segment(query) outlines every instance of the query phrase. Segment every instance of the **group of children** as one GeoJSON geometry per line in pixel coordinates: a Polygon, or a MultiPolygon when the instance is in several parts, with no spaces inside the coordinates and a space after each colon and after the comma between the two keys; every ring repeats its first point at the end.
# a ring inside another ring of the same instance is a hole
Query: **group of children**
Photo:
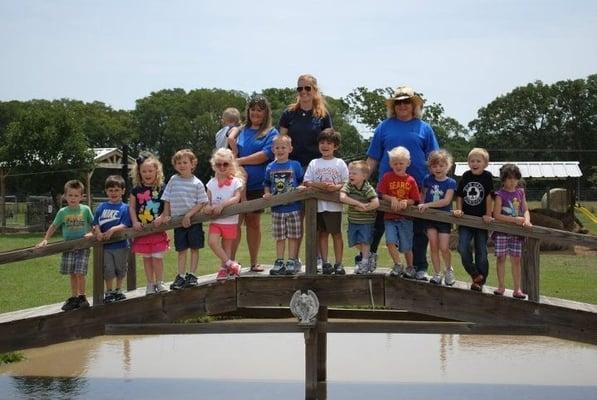
{"type": "MultiPolygon", "coordinates": [[[[385,173],[375,189],[366,181],[371,171],[366,161],[353,161],[348,165],[334,155],[340,144],[340,134],[331,127],[322,131],[318,139],[321,158],[312,160],[304,173],[300,163],[289,159],[293,143],[288,135],[279,135],[273,139],[272,150],[275,158],[266,168],[263,198],[269,200],[273,196],[308,187],[339,193],[341,202],[348,205],[348,243],[359,250],[361,256],[355,267],[355,274],[366,274],[375,271],[376,263],[370,249],[379,196],[390,203],[391,211],[384,214],[386,242],[393,265],[391,276],[415,278],[412,249],[413,235],[413,220],[399,212],[415,204],[421,213],[430,208],[451,212],[454,216],[471,215],[481,217],[487,224],[494,219],[526,226],[531,226],[524,190],[519,187],[520,171],[514,164],[502,166],[500,177],[503,187],[494,193],[491,173],[485,170],[490,157],[485,149],[475,148],[468,155],[469,168],[458,184],[447,175],[452,166],[452,158],[446,150],[433,151],[428,158],[429,173],[419,188],[414,178],[407,173],[411,155],[405,147],[397,147],[389,151],[390,172],[385,173]],[[452,210],[454,194],[457,206],[452,210]]],[[[240,265],[232,257],[232,246],[238,234],[238,215],[220,216],[226,207],[241,201],[245,178],[231,150],[223,147],[215,149],[210,161],[215,176],[205,185],[193,174],[198,160],[190,149],[176,151],[171,161],[176,172],[164,187],[163,165],[153,155],[139,156],[131,174],[133,185],[128,205],[122,201],[126,186],[121,176],[112,175],[104,182],[108,201],[100,204],[93,215],[88,206],[81,204],[84,188],[80,181],[68,181],[63,191],[67,206],[60,209],[39,246],[44,246],[55,231],[61,228],[65,240],[94,237],[100,241],[109,241],[114,234],[129,227],[140,230],[147,224],[161,225],[173,218],[182,218],[182,226],[174,229],[174,246],[177,253],[178,272],[169,289],[176,290],[197,285],[199,250],[204,247],[203,224],[190,222],[195,214],[214,215],[208,227],[208,245],[221,262],[216,279],[223,280],[240,275],[240,265]],[[190,263],[187,269],[187,255],[190,251],[190,263]]],[[[294,275],[302,269],[298,254],[302,235],[303,215],[300,201],[272,206],[272,231],[276,246],[276,257],[270,275],[294,275]]],[[[343,275],[342,204],[318,199],[317,214],[318,249],[322,262],[322,273],[343,275]],[[328,243],[332,235],[334,265],[328,259],[328,243]]],[[[481,291],[488,274],[487,247],[487,230],[460,226],[458,250],[465,268],[472,280],[471,289],[481,291]],[[470,245],[474,243],[474,258],[470,245]]],[[[169,239],[164,231],[133,238],[132,251],[142,257],[147,281],[146,295],[167,291],[163,281],[163,255],[169,248],[169,239]]],[[[432,284],[452,286],[455,282],[449,246],[451,224],[429,220],[426,225],[433,268],[432,284]]],[[[126,274],[129,251],[128,239],[104,244],[105,303],[126,299],[121,289],[126,274]]],[[[497,260],[498,287],[493,293],[503,295],[506,256],[511,258],[515,298],[522,298],[520,262],[524,238],[496,231],[493,235],[497,260]]],[[[60,272],[70,275],[71,295],[62,306],[63,310],[89,307],[84,288],[90,249],[84,248],[63,253],[60,272]]]]}

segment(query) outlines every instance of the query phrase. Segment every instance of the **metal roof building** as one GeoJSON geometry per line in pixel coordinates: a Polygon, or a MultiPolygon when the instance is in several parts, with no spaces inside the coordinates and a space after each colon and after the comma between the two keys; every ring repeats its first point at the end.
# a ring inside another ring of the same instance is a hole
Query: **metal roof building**
{"type": "MultiPolygon", "coordinates": [[[[544,178],[548,179],[569,178],[577,178],[582,176],[578,161],[531,161],[527,162],[513,161],[504,161],[502,162],[490,162],[486,169],[495,177],[499,177],[500,173],[500,168],[505,164],[512,163],[518,166],[521,172],[523,178],[544,178]]],[[[456,162],[454,175],[460,176],[469,169],[467,162],[456,162]]]]}

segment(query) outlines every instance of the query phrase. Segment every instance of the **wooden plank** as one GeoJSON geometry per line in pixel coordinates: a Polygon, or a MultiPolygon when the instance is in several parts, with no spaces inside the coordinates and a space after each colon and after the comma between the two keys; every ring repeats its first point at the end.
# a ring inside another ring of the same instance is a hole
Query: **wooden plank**
{"type": "Polygon", "coordinates": [[[104,294],[104,259],[103,246],[100,242],[93,247],[92,280],[92,291],[93,289],[92,297],[94,306],[103,304],[104,294]]]}
{"type": "Polygon", "coordinates": [[[385,282],[386,306],[391,308],[400,309],[447,318],[478,323],[523,325],[528,324],[549,326],[548,336],[597,344],[597,313],[569,309],[557,306],[514,299],[509,297],[475,292],[470,290],[431,285],[423,282],[387,277],[385,282]]]}
{"type": "Polygon", "coordinates": [[[317,344],[317,382],[325,382],[327,379],[327,332],[328,312],[328,308],[325,306],[320,306],[317,318],[317,329],[316,329],[318,337],[317,344]]]}
{"type": "Polygon", "coordinates": [[[317,259],[318,239],[316,227],[317,204],[317,200],[313,199],[306,199],[305,204],[304,233],[305,237],[305,251],[306,273],[308,275],[317,275],[317,259]]]}
{"type": "MultiPolygon", "coordinates": [[[[342,319],[389,320],[435,321],[454,321],[449,319],[401,310],[367,309],[329,308],[328,309],[328,318],[335,319],[341,318],[342,319]]],[[[275,319],[294,318],[288,307],[240,307],[236,310],[222,315],[233,317],[239,317],[249,319],[275,319]]]]}
{"type": "Polygon", "coordinates": [[[523,248],[523,253],[521,261],[522,287],[524,292],[527,293],[529,300],[537,302],[539,301],[540,286],[540,267],[539,263],[540,257],[540,240],[532,238],[527,238],[526,243],[523,248]]]}
{"type": "Polygon", "coordinates": [[[300,275],[292,277],[268,277],[264,276],[242,277],[237,279],[238,291],[238,307],[288,306],[293,295],[296,290],[311,290],[315,292],[322,306],[344,305],[363,306],[371,306],[372,299],[375,306],[384,307],[384,275],[361,276],[350,275],[338,276],[312,276],[300,275]]]}

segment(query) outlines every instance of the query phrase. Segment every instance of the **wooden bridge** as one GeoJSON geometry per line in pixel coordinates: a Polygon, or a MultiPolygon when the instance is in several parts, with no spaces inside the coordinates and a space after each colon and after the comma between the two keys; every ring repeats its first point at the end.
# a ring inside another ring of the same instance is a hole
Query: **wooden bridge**
{"type": "MultiPolygon", "coordinates": [[[[76,248],[93,247],[93,307],[69,312],[59,312],[59,305],[39,307],[0,315],[0,352],[8,351],[109,334],[261,333],[266,332],[303,332],[305,336],[306,376],[306,398],[317,398],[317,383],[326,380],[326,340],[328,332],[430,333],[512,335],[542,335],[597,344],[597,305],[587,304],[540,296],[539,277],[540,265],[539,244],[541,240],[596,247],[596,237],[538,227],[524,228],[495,221],[488,226],[478,218],[467,216],[457,219],[446,213],[434,210],[421,214],[413,207],[402,213],[415,217],[517,234],[528,238],[523,257],[523,287],[529,296],[529,302],[467,290],[469,285],[458,281],[454,287],[436,286],[423,282],[390,277],[383,271],[368,275],[321,276],[316,271],[316,199],[338,200],[337,194],[311,189],[277,196],[269,201],[258,199],[226,208],[223,216],[253,211],[297,200],[305,200],[306,273],[295,276],[274,276],[244,272],[239,278],[222,283],[216,281],[214,275],[202,276],[198,287],[148,296],[139,290],[125,301],[103,305],[103,243],[83,239],[52,244],[44,248],[30,248],[0,253],[0,264],[45,256],[76,248]],[[320,304],[312,324],[302,325],[291,319],[289,304],[294,293],[310,291],[315,294],[320,304]],[[234,319],[197,324],[175,322],[203,315],[237,316],[251,319],[234,319]],[[354,306],[367,309],[346,309],[354,306]]],[[[141,233],[130,229],[114,240],[139,236],[180,226],[180,219],[159,227],[147,226],[141,233]]],[[[129,290],[135,289],[134,267],[129,272],[129,290]]],[[[208,221],[207,216],[196,216],[192,222],[208,221]]],[[[381,210],[389,210],[388,203],[382,202],[381,210]]]]}

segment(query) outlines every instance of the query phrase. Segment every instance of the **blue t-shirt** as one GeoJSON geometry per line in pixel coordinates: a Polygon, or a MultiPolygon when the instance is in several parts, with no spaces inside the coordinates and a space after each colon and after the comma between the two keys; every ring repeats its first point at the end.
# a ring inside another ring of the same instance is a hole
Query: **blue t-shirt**
{"type": "Polygon", "coordinates": [[[432,151],[439,149],[439,144],[431,126],[427,123],[419,119],[415,118],[405,122],[395,118],[388,118],[380,123],[375,130],[371,143],[366,155],[378,161],[378,167],[379,179],[387,172],[390,171],[388,152],[398,146],[402,146],[409,150],[411,158],[411,163],[407,170],[407,174],[413,176],[419,186],[421,185],[424,178],[428,171],[426,163],[428,156],[432,151]]]}
{"type": "MultiPolygon", "coordinates": [[[[426,189],[426,192],[424,202],[427,203],[437,201],[445,198],[446,194],[449,189],[456,190],[457,185],[455,180],[449,177],[442,181],[437,181],[435,177],[429,174],[430,175],[425,176],[421,190],[426,189]]],[[[451,211],[452,207],[451,202],[449,205],[439,208],[437,208],[438,210],[451,211]]]]}
{"type": "MultiPolygon", "coordinates": [[[[115,204],[108,202],[104,202],[98,206],[95,212],[93,223],[95,226],[99,226],[101,232],[105,232],[112,227],[121,224],[123,224],[130,228],[131,224],[128,205],[122,202],[115,204]]],[[[114,249],[125,248],[129,246],[128,239],[115,242],[104,245],[104,248],[109,249],[114,249]]]]}
{"type": "Polygon", "coordinates": [[[274,157],[271,148],[273,138],[278,135],[278,131],[274,127],[261,138],[257,138],[258,130],[254,128],[244,127],[241,131],[237,139],[238,153],[238,157],[244,157],[249,156],[257,152],[262,151],[267,155],[268,160],[260,164],[254,165],[242,165],[248,174],[247,187],[247,191],[262,190],[266,166],[274,157]]]}
{"type": "MultiPolygon", "coordinates": [[[[268,164],[265,171],[265,176],[263,185],[270,188],[272,195],[282,194],[296,189],[302,180],[303,174],[303,170],[299,162],[294,160],[288,160],[288,161],[281,163],[274,161],[268,164]]],[[[271,207],[273,212],[282,213],[286,213],[300,210],[301,208],[300,202],[294,202],[271,207]]]]}

